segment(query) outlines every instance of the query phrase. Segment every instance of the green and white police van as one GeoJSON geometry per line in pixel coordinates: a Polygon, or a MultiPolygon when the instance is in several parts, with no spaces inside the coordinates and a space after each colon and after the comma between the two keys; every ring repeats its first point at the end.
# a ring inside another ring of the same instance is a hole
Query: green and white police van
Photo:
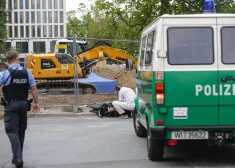
{"type": "Polygon", "coordinates": [[[235,134],[235,15],[231,14],[198,14],[196,15],[164,15],[158,18],[146,28],[142,31],[139,59],[139,64],[137,70],[137,98],[135,99],[136,109],[134,113],[134,128],[137,136],[142,137],[147,136],[147,141],[148,155],[151,160],[161,160],[163,157],[164,147],[167,143],[171,146],[177,145],[177,142],[186,140],[195,141],[203,140],[220,145],[227,142],[233,143],[235,134]]]}

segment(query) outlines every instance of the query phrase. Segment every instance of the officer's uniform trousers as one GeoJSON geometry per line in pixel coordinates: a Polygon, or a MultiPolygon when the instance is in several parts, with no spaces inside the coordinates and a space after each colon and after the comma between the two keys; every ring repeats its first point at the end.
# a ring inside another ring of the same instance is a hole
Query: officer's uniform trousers
{"type": "Polygon", "coordinates": [[[25,131],[27,128],[27,113],[28,105],[27,101],[13,101],[9,103],[9,105],[4,106],[5,110],[4,119],[5,126],[5,130],[10,140],[12,149],[13,157],[13,159],[18,159],[23,160],[23,147],[25,135],[25,131]]]}

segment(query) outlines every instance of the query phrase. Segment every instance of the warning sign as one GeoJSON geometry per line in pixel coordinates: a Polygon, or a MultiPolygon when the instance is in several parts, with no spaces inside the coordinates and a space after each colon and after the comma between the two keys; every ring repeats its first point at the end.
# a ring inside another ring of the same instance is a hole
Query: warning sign
{"type": "Polygon", "coordinates": [[[30,63],[30,64],[33,68],[35,65],[35,60],[32,60],[30,63]]]}
{"type": "Polygon", "coordinates": [[[163,79],[163,72],[156,72],[156,79],[163,79]]]}

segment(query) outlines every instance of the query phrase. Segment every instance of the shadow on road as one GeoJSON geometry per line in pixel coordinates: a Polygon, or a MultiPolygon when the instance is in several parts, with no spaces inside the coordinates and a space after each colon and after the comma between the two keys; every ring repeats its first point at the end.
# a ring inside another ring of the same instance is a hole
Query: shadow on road
{"type": "Polygon", "coordinates": [[[209,146],[205,144],[199,143],[193,143],[188,142],[186,143],[181,143],[179,146],[175,147],[168,147],[166,148],[163,162],[169,162],[167,163],[174,162],[183,162],[190,167],[191,166],[197,166],[201,167],[205,166],[210,167],[220,167],[229,166],[234,167],[235,165],[235,146],[233,145],[224,145],[220,147],[218,146],[209,146]]]}

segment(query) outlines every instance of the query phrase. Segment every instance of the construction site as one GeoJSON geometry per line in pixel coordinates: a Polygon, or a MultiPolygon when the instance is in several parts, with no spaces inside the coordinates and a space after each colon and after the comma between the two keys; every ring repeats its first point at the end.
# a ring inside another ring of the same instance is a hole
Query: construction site
{"type": "MultiPolygon", "coordinates": [[[[29,69],[32,73],[37,83],[37,87],[39,92],[40,109],[48,108],[52,111],[60,107],[86,106],[108,102],[111,102],[117,99],[117,94],[115,94],[114,86],[117,84],[121,84],[122,86],[129,87],[135,90],[136,84],[135,80],[136,74],[136,70],[131,71],[127,71],[125,63],[126,59],[133,59],[136,67],[137,63],[137,58],[129,54],[125,50],[114,48],[106,42],[100,41],[93,47],[86,49],[87,42],[83,41],[75,41],[76,48],[74,52],[78,54],[73,58],[73,40],[58,40],[56,44],[54,53],[36,54],[33,53],[25,55],[23,62],[21,58],[21,65],[29,69]]],[[[8,64],[2,61],[0,69],[2,71],[8,68],[8,64]]]]}

